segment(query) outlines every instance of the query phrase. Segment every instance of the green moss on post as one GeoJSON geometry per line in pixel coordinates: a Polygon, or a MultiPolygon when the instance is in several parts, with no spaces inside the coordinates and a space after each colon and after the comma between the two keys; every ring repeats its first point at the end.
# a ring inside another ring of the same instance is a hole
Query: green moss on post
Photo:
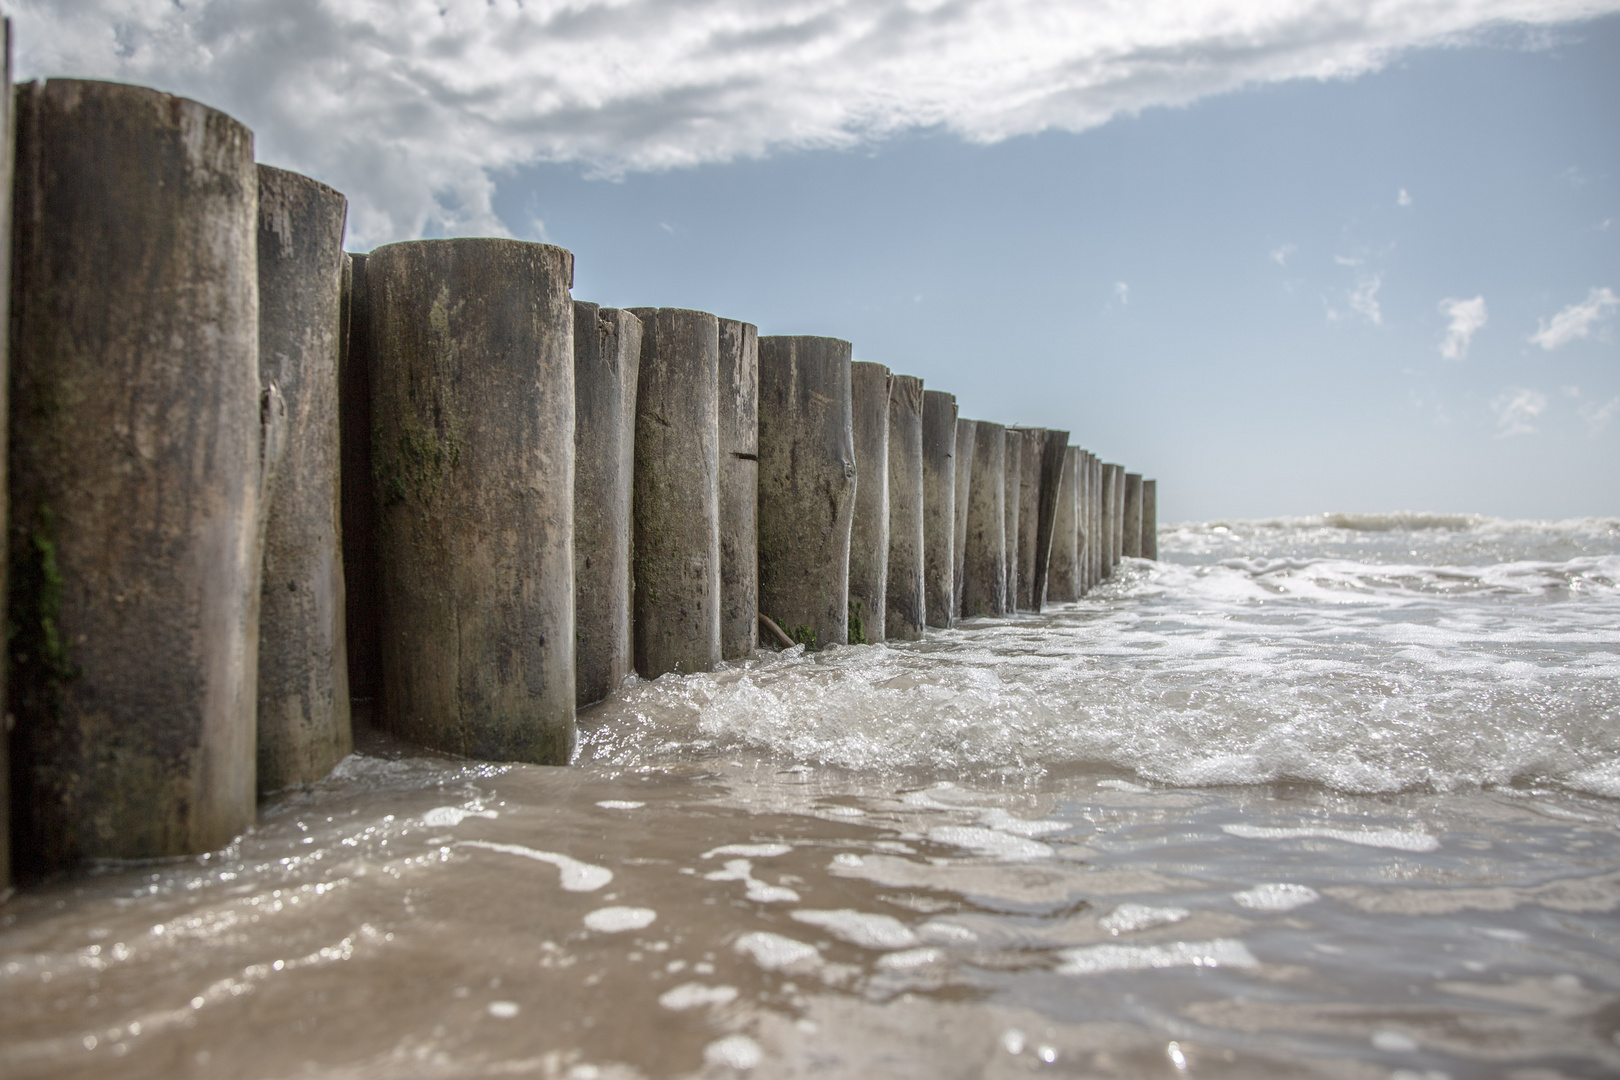
{"type": "Polygon", "coordinates": [[[152,858],[202,853],[223,846],[251,823],[255,808],[255,726],[264,486],[269,468],[259,380],[257,229],[258,182],[251,131],[213,108],[148,89],[95,81],[55,80],[19,86],[10,354],[9,563],[17,575],[11,591],[14,809],[19,867],[36,874],[88,859],[152,858]]]}
{"type": "Polygon", "coordinates": [[[572,254],[554,246],[498,239],[408,241],[379,248],[367,257],[373,451],[379,488],[378,557],[381,571],[383,703],[379,724],[423,745],[476,758],[566,765],[573,750],[575,697],[573,522],[575,427],[572,254]]]}

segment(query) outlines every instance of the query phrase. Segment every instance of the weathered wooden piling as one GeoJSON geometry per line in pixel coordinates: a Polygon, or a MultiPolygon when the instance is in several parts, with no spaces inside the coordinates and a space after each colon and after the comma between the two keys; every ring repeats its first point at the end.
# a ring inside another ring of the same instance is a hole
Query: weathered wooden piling
{"type": "Polygon", "coordinates": [[[255,808],[255,719],[264,486],[286,424],[278,393],[261,398],[258,369],[257,175],[250,130],[217,110],[154,90],[105,82],[55,80],[18,87],[11,295],[9,523],[14,856],[23,872],[36,873],[88,859],[176,856],[218,849],[252,822],[255,808]]]}
{"type": "Polygon", "coordinates": [[[886,605],[890,536],[889,487],[889,407],[893,378],[889,368],[873,362],[854,362],[851,367],[852,409],[856,479],[852,516],[849,565],[849,643],[858,644],[882,642],[886,637],[886,605]]]}
{"type": "Polygon", "coordinates": [[[1102,468],[1101,521],[1102,539],[1102,551],[1101,574],[1104,579],[1110,578],[1117,559],[1116,553],[1119,535],[1115,498],[1116,466],[1110,463],[1103,463],[1102,468]]]}
{"type": "Polygon", "coordinates": [[[781,336],[759,338],[760,382],[759,429],[760,462],[759,533],[760,608],[795,639],[815,648],[848,642],[850,530],[856,482],[851,403],[851,343],[834,338],[781,336]]]}
{"type": "Polygon", "coordinates": [[[924,605],[928,626],[950,628],[954,618],[954,552],[956,471],[955,462],[957,407],[955,396],[944,391],[926,390],[924,394],[922,424],[924,568],[924,605]]]}
{"type": "Polygon", "coordinates": [[[903,640],[922,640],[926,623],[925,590],[923,427],[923,380],[912,376],[895,375],[891,389],[889,411],[889,559],[886,589],[885,631],[887,638],[903,640]]]}
{"type": "Polygon", "coordinates": [[[722,318],[719,322],[719,417],[721,454],[719,488],[721,552],[721,655],[728,660],[747,657],[757,648],[759,629],[757,535],[758,479],[758,335],[754,324],[722,318]]]}
{"type": "Polygon", "coordinates": [[[575,401],[571,253],[549,245],[485,238],[413,241],[380,247],[367,258],[372,356],[373,466],[380,507],[378,545],[383,605],[383,723],[396,734],[434,748],[480,759],[565,764],[573,749],[575,697],[573,522],[575,401]]]}
{"type": "Polygon", "coordinates": [[[1004,576],[1005,614],[1014,614],[1019,610],[1018,595],[1019,545],[1022,485],[1023,433],[1021,429],[1005,427],[1003,499],[1004,523],[1004,576]]]}
{"type": "Polygon", "coordinates": [[[1091,493],[1089,509],[1092,527],[1092,556],[1090,562],[1091,577],[1090,584],[1094,587],[1106,578],[1105,565],[1107,543],[1103,507],[1103,464],[1099,456],[1093,453],[1090,457],[1091,493]]]}
{"type": "Polygon", "coordinates": [[[633,524],[633,644],[636,672],[649,680],[670,672],[692,673],[711,670],[721,659],[721,549],[719,511],[719,323],[713,314],[681,309],[631,308],[643,323],[637,398],[633,524]]]}
{"type": "Polygon", "coordinates": [[[1035,612],[1040,609],[1033,592],[1039,535],[1038,529],[1041,489],[1040,479],[1042,455],[1046,433],[1045,428],[1019,428],[1020,437],[1019,492],[1017,524],[1015,605],[1019,611],[1035,612]]]}
{"type": "Polygon", "coordinates": [[[951,612],[953,620],[963,615],[962,601],[967,543],[966,538],[974,454],[976,421],[958,417],[956,425],[954,451],[955,488],[954,493],[953,569],[953,592],[951,612]]]}
{"type": "Polygon", "coordinates": [[[286,444],[268,500],[261,599],[257,694],[257,789],[262,794],[320,781],[352,748],[345,623],[346,600],[341,540],[339,371],[342,347],[344,266],[343,237],[348,202],[338,191],[298,174],[262,165],[258,167],[259,378],[262,390],[277,386],[287,406],[286,444]]]}
{"type": "Polygon", "coordinates": [[[1046,591],[1047,600],[1053,602],[1071,602],[1079,598],[1079,517],[1080,449],[1067,445],[1064,450],[1065,462],[1059,486],[1053,523],[1046,591]]]}
{"type": "MultiPolygon", "coordinates": [[[[7,535],[6,456],[3,451],[7,443],[8,409],[8,340],[12,236],[11,232],[14,133],[13,116],[11,22],[0,18],[0,34],[3,38],[4,55],[0,59],[0,72],[4,77],[0,106],[0,538],[7,535]]],[[[0,716],[0,903],[9,895],[11,886],[10,781],[10,721],[0,716]]],[[[0,559],[0,597],[6,596],[8,559],[0,559]]],[[[6,663],[0,660],[0,702],[6,701],[6,663]]]]}
{"type": "Polygon", "coordinates": [[[1005,500],[1007,432],[1003,425],[982,421],[976,421],[966,531],[962,612],[965,617],[1000,616],[1007,614],[1006,572],[1007,552],[1005,537],[1005,500]]]}
{"type": "Polygon", "coordinates": [[[1112,535],[1111,548],[1112,563],[1116,568],[1123,559],[1125,476],[1124,466],[1118,464],[1111,466],[1113,473],[1112,535]]]}
{"type": "Polygon", "coordinates": [[[1142,522],[1141,529],[1142,557],[1154,561],[1158,560],[1156,498],[1156,479],[1145,479],[1142,484],[1142,522]]]}
{"type": "Polygon", "coordinates": [[[1075,460],[1078,473],[1076,488],[1077,563],[1076,574],[1076,599],[1083,597],[1091,588],[1090,563],[1091,532],[1089,520],[1091,500],[1091,474],[1089,453],[1080,448],[1075,460]]]}
{"type": "Polygon", "coordinates": [[[576,703],[581,707],[601,700],[617,689],[632,668],[631,546],[636,408],[642,329],[640,320],[629,312],[577,301],[573,303],[575,454],[573,513],[576,703]]]}
{"type": "Polygon", "coordinates": [[[366,254],[350,254],[343,352],[339,364],[340,451],[341,461],[341,534],[344,564],[346,646],[352,722],[376,722],[382,694],[381,583],[377,549],[378,507],[372,470],[371,350],[367,258],[366,254]]]}
{"type": "Polygon", "coordinates": [[[1060,490],[1065,475],[1066,451],[1070,432],[1061,430],[1046,430],[1041,441],[1038,478],[1039,492],[1037,511],[1035,552],[1031,593],[1033,610],[1039,613],[1043,608],[1047,592],[1050,561],[1060,490]]]}
{"type": "Polygon", "coordinates": [[[1122,519],[1122,553],[1124,557],[1140,558],[1142,553],[1141,543],[1142,529],[1142,474],[1126,473],[1125,477],[1122,519]]]}

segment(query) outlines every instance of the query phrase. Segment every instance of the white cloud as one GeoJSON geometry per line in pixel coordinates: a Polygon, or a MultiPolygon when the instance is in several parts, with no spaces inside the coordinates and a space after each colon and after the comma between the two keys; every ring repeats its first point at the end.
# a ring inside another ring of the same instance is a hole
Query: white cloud
{"type": "Polygon", "coordinates": [[[1397,206],[1404,208],[1410,207],[1413,202],[1412,197],[1405,188],[1401,188],[1398,192],[1396,199],[1397,206]]]}
{"type": "Polygon", "coordinates": [[[1112,302],[1117,302],[1121,307],[1128,306],[1130,298],[1130,289],[1128,283],[1123,281],[1119,281],[1114,284],[1112,302]]]}
{"type": "Polygon", "coordinates": [[[1529,341],[1551,351],[1576,340],[1588,338],[1609,319],[1620,305],[1620,299],[1609,287],[1591,288],[1586,300],[1566,307],[1548,320],[1538,319],[1538,331],[1530,336],[1529,341]]]}
{"type": "Polygon", "coordinates": [[[1270,252],[1270,257],[1277,265],[1286,267],[1288,260],[1298,247],[1292,243],[1284,243],[1270,252]]]}
{"type": "Polygon", "coordinates": [[[1589,432],[1594,435],[1610,422],[1620,411],[1620,395],[1601,403],[1586,402],[1579,409],[1579,414],[1588,427],[1589,432]]]}
{"type": "Polygon", "coordinates": [[[1381,308],[1377,296],[1381,286],[1381,275],[1376,274],[1360,279],[1349,295],[1348,302],[1351,309],[1375,326],[1382,326],[1381,308]]]}
{"type": "Polygon", "coordinates": [[[1486,304],[1482,295],[1471,299],[1446,298],[1439,303],[1439,311],[1450,320],[1446,335],[1439,347],[1440,354],[1444,359],[1460,361],[1466,358],[1472,336],[1487,323],[1488,315],[1486,304]]]}
{"type": "Polygon", "coordinates": [[[1535,433],[1537,429],[1533,423],[1547,408],[1548,400],[1545,394],[1529,388],[1511,387],[1504,389],[1489,405],[1497,416],[1499,438],[1535,433]]]}
{"type": "Polygon", "coordinates": [[[1502,23],[1545,26],[1620,9],[1620,0],[1244,0],[1110,2],[1101,0],[354,0],[13,0],[21,72],[110,78],[152,85],[218,106],[255,128],[262,159],[310,173],[351,195],[353,231],[362,244],[438,231],[502,230],[492,202],[497,174],[525,163],[570,162],[603,176],[872,142],[909,129],[936,127],[984,143],[1045,130],[1081,131],[1155,106],[1177,106],[1233,89],[1288,80],[1350,78],[1378,69],[1410,49],[1458,43],[1502,23]]]}

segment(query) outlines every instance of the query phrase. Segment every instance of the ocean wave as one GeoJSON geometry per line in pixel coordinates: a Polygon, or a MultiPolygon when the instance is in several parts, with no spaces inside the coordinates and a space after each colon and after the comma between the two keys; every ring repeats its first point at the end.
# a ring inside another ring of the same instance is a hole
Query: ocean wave
{"type": "Polygon", "coordinates": [[[1361,793],[1550,781],[1596,795],[1620,794],[1620,518],[1558,523],[1510,522],[1470,515],[1365,515],[1385,522],[1430,523],[1413,532],[1346,529],[1322,517],[1175,527],[1161,535],[1162,562],[1130,559],[1084,600],[1034,617],[974,621],[915,643],[765,653],[713,673],[633,682],[582,721],[581,760],[635,766],[748,751],[786,762],[880,772],[915,771],[945,777],[1102,765],[1171,785],[1218,785],[1300,781],[1361,793]]]}

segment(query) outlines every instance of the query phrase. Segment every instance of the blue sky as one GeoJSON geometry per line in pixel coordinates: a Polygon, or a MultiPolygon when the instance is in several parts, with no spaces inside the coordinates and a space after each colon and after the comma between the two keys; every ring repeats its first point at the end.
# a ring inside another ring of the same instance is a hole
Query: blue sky
{"type": "MultiPolygon", "coordinates": [[[[608,304],[694,307],[756,322],[763,333],[820,333],[852,339],[857,354],[956,393],[965,416],[1070,429],[1075,442],[1160,480],[1161,520],[1408,508],[1547,518],[1620,513],[1620,17],[1526,25],[1496,4],[1410,4],[1433,28],[1387,28],[1361,4],[1287,4],[1238,35],[1165,4],[1158,19],[1114,26],[1122,46],[1039,57],[1029,38],[942,37],[954,24],[906,19],[856,33],[837,21],[839,6],[745,34],[724,20],[763,9],[716,0],[693,7],[715,22],[687,55],[651,59],[634,93],[613,97],[614,79],[581,68],[606,89],[547,104],[557,88],[498,73],[473,88],[451,84],[483,55],[470,50],[429,78],[396,79],[403,40],[359,37],[383,59],[309,87],[227,61],[233,50],[294,50],[324,26],[376,16],[377,3],[301,0],[256,23],[252,1],[210,4],[189,24],[154,4],[142,23],[93,0],[57,0],[66,7],[20,6],[24,74],[94,74],[156,84],[224,107],[260,130],[260,159],[309,171],[352,195],[356,249],[410,236],[498,232],[565,245],[577,254],[576,297],[608,304]],[[803,74],[821,63],[852,73],[874,40],[909,62],[871,83],[803,74]],[[705,83],[682,67],[715,45],[741,74],[705,83]],[[503,87],[536,105],[507,114],[503,87]],[[927,65],[940,52],[955,56],[945,76],[927,65]],[[802,72],[773,85],[771,63],[802,72]]],[[[550,17],[546,39],[603,35],[585,1],[550,17]]]]}

